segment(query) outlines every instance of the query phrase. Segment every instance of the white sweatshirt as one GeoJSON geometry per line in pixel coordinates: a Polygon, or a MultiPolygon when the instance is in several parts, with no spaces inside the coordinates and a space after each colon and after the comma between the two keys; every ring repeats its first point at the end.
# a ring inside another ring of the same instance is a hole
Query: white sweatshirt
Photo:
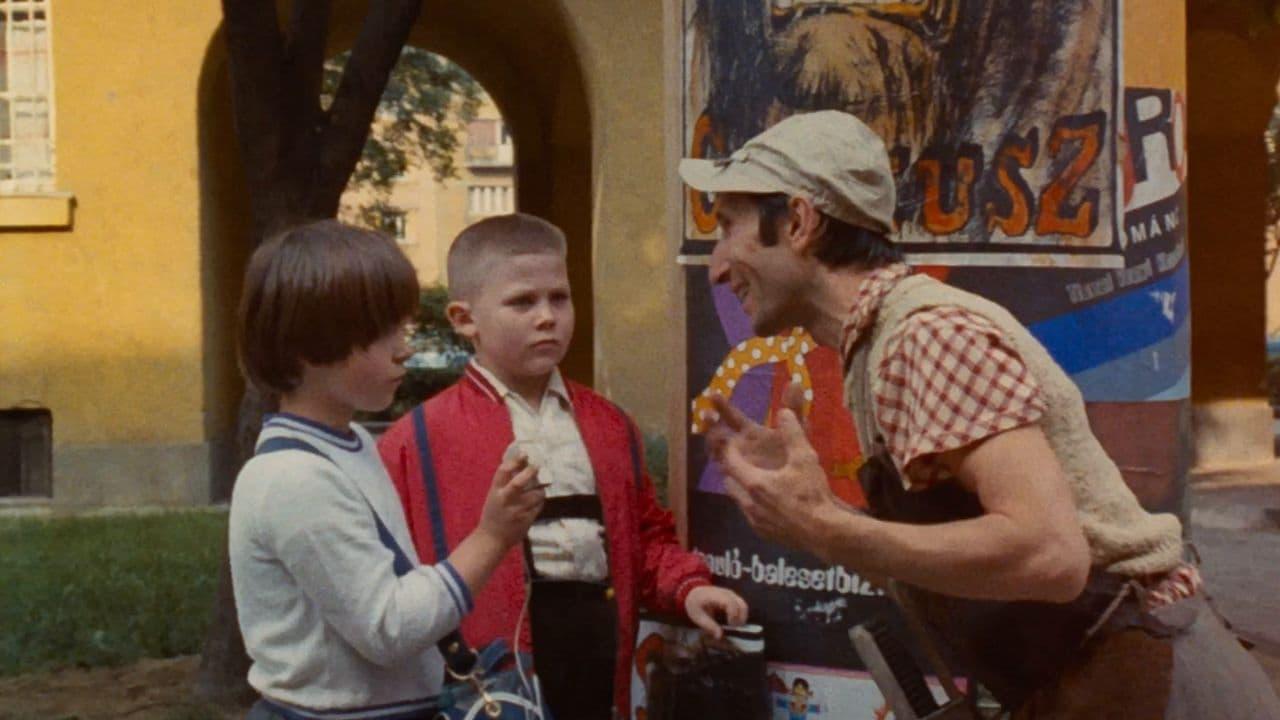
{"type": "Polygon", "coordinates": [[[396,493],[369,434],[353,423],[346,434],[297,416],[278,414],[267,417],[257,443],[280,436],[303,440],[326,457],[301,450],[284,450],[257,455],[244,466],[236,482],[230,512],[229,543],[234,592],[246,648],[253,661],[248,682],[267,699],[302,710],[352,710],[375,705],[410,703],[438,694],[443,678],[443,659],[434,646],[471,608],[471,594],[448,561],[432,566],[420,565],[396,493]],[[379,539],[374,512],[416,568],[399,578],[393,571],[393,554],[379,539]]]}

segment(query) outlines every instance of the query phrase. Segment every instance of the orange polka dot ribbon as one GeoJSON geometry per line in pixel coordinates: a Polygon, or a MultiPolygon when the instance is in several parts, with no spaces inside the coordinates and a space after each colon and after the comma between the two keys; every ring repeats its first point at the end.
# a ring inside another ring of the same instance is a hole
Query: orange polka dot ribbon
{"type": "Polygon", "coordinates": [[[743,376],[753,368],[770,364],[784,363],[791,382],[798,383],[804,388],[804,403],[803,412],[807,415],[813,400],[813,386],[804,356],[818,346],[810,335],[801,328],[794,328],[790,332],[770,337],[757,337],[741,342],[728,353],[717,368],[709,384],[692,402],[692,422],[691,431],[695,434],[704,434],[718,418],[711,399],[715,395],[731,398],[734,389],[743,376]]]}

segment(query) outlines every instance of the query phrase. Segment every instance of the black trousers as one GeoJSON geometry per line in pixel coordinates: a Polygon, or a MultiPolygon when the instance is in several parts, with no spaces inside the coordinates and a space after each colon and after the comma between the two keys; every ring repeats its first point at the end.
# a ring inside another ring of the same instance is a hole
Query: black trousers
{"type": "Polygon", "coordinates": [[[530,607],[535,666],[547,704],[555,720],[608,720],[612,715],[617,642],[617,609],[611,588],[603,584],[572,581],[535,580],[532,584],[530,607]]]}

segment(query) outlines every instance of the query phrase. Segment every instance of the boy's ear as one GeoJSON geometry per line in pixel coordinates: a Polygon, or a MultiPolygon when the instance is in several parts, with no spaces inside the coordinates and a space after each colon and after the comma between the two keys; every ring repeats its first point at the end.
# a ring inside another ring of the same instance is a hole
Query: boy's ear
{"type": "Polygon", "coordinates": [[[471,310],[470,303],[463,301],[452,301],[445,307],[445,314],[455,332],[469,341],[473,341],[476,333],[475,322],[471,310]]]}

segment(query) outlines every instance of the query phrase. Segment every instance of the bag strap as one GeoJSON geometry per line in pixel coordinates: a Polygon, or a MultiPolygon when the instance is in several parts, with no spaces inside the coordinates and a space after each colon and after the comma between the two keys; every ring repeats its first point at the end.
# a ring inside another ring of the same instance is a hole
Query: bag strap
{"type": "MultiPolygon", "coordinates": [[[[437,648],[441,653],[450,672],[459,676],[466,676],[477,666],[478,655],[466,642],[459,630],[454,629],[437,642],[437,648]]],[[[393,571],[397,577],[402,577],[413,570],[415,565],[395,540],[389,529],[370,504],[370,509],[373,513],[380,543],[393,553],[393,571]]],[[[259,455],[286,450],[297,450],[319,456],[337,467],[338,465],[333,459],[310,443],[294,437],[277,436],[267,439],[258,445],[255,455],[259,455]]]]}
{"type": "MultiPolygon", "coordinates": [[[[424,406],[420,403],[412,410],[411,414],[426,500],[427,511],[430,519],[433,549],[437,563],[447,559],[449,550],[445,530],[443,511],[426,423],[424,406]]],[[[478,665],[479,655],[466,641],[459,628],[445,636],[438,645],[451,674],[461,677],[470,674],[478,665]]]]}
{"type": "Polygon", "coordinates": [[[431,526],[433,547],[438,562],[448,556],[448,546],[445,531],[442,504],[440,500],[437,479],[426,424],[424,406],[420,404],[413,409],[411,414],[422,477],[426,498],[426,504],[431,526]]]}

